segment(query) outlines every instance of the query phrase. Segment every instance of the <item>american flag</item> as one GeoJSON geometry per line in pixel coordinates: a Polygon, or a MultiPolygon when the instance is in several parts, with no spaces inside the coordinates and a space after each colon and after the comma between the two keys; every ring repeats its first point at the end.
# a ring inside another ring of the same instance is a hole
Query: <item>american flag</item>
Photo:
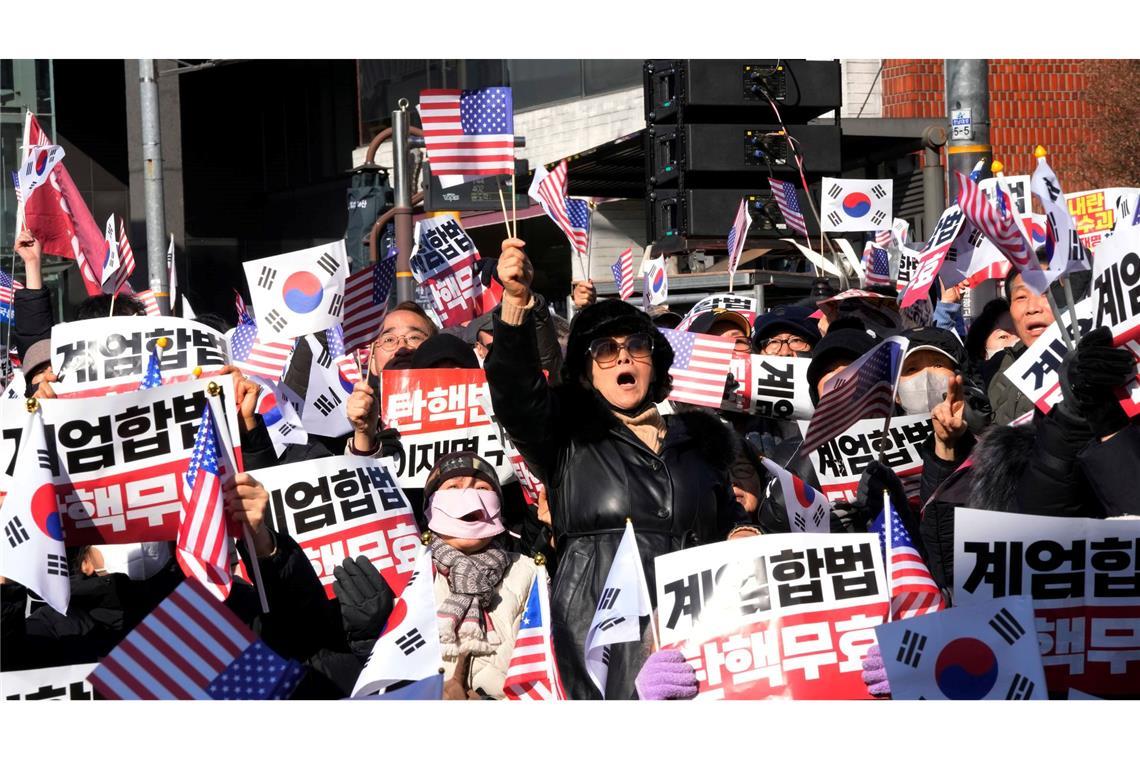
{"type": "Polygon", "coordinates": [[[730,275],[735,273],[739,263],[740,256],[743,250],[748,230],[751,224],[751,218],[747,210],[747,200],[742,198],[732,225],[727,236],[728,268],[730,275]]]}
{"type": "Polygon", "coordinates": [[[564,158],[553,171],[547,172],[543,166],[536,167],[534,178],[528,194],[542,206],[545,212],[566,235],[576,253],[583,255],[587,254],[589,230],[589,209],[586,200],[567,198],[567,162],[564,158]]]}
{"type": "Polygon", "coordinates": [[[180,514],[177,541],[178,563],[187,577],[196,579],[221,601],[229,595],[232,582],[228,561],[229,537],[224,511],[216,429],[212,412],[208,403],[203,411],[186,475],[186,491],[180,514]]]}
{"type": "Polygon", "coordinates": [[[715,408],[719,408],[724,394],[724,390],[733,355],[735,342],[732,338],[705,335],[670,329],[660,329],[674,350],[674,361],[669,371],[673,384],[670,400],[715,408]]]}
{"type": "Polygon", "coordinates": [[[876,285],[890,285],[890,257],[888,251],[869,240],[865,246],[862,261],[865,272],[865,286],[876,285]]]}
{"type": "Polygon", "coordinates": [[[135,270],[136,266],[132,248],[126,234],[124,220],[119,220],[118,242],[119,268],[113,275],[114,281],[113,292],[117,293],[125,287],[130,293],[130,287],[127,280],[135,270]]]}
{"type": "Polygon", "coordinates": [[[955,172],[959,188],[958,204],[964,215],[984,235],[1022,272],[1036,271],[1038,274],[1026,277],[1027,285],[1032,281],[1043,280],[1044,276],[1037,267],[1037,261],[1031,245],[1025,236],[1024,232],[1015,215],[1001,212],[987,198],[978,185],[961,172],[955,172]]]}
{"type": "Polygon", "coordinates": [[[273,342],[262,342],[259,338],[257,325],[246,313],[230,338],[230,347],[231,359],[236,367],[246,374],[264,378],[274,383],[280,381],[294,349],[295,339],[273,342]]]}
{"type": "Polygon", "coordinates": [[[890,500],[885,498],[886,505],[884,509],[872,523],[872,530],[879,534],[888,578],[891,597],[891,618],[895,620],[904,619],[945,609],[945,602],[924,561],[914,546],[909,534],[890,500]],[[889,534],[885,516],[889,510],[889,534]]]}
{"type": "Polygon", "coordinates": [[[147,316],[162,316],[155,296],[153,290],[148,289],[136,293],[135,296],[144,306],[147,316]]]}
{"type": "Polygon", "coordinates": [[[0,268],[0,307],[3,310],[10,310],[14,301],[14,290],[24,289],[24,285],[13,279],[11,275],[0,268]]]}
{"type": "Polygon", "coordinates": [[[806,237],[808,233],[798,200],[795,187],[789,182],[773,179],[769,180],[773,195],[788,227],[794,231],[806,237]]]}
{"type": "Polygon", "coordinates": [[[489,87],[477,90],[435,89],[421,91],[419,109],[427,154],[433,175],[513,175],[515,163],[514,158],[513,110],[511,87],[489,87]]]}
{"type": "Polygon", "coordinates": [[[353,384],[361,382],[362,378],[361,370],[354,353],[349,355],[346,351],[341,326],[337,325],[331,328],[327,328],[325,332],[329,353],[344,379],[353,384]]]}
{"type": "Polygon", "coordinates": [[[253,323],[254,321],[247,308],[240,292],[234,289],[236,316],[237,314],[238,324],[249,323],[253,323]]]}
{"type": "Polygon", "coordinates": [[[627,248],[619,255],[618,259],[611,267],[615,284],[619,292],[620,300],[626,300],[633,294],[634,286],[632,248],[627,248]]]}
{"type": "Polygon", "coordinates": [[[886,248],[891,244],[892,230],[888,229],[886,230],[881,230],[875,231],[873,240],[875,245],[882,248],[886,248]]]}
{"type": "Polygon", "coordinates": [[[378,334],[387,309],[387,305],[395,277],[397,247],[391,245],[384,259],[349,275],[346,281],[345,312],[343,325],[344,345],[350,349],[359,349],[371,345],[378,334]]]}
{"type": "Polygon", "coordinates": [[[511,700],[562,700],[566,698],[559,676],[552,646],[547,574],[544,566],[538,566],[536,571],[518,631],[503,687],[505,696],[511,700]]]}
{"type": "Polygon", "coordinates": [[[187,578],[105,657],[87,679],[104,698],[118,700],[157,699],[204,700],[229,699],[285,699],[296,687],[304,671],[298,663],[282,658],[257,639],[248,627],[195,580],[187,578]]]}
{"type": "Polygon", "coordinates": [[[16,200],[18,204],[23,202],[22,192],[20,187],[18,171],[11,171],[11,177],[14,187],[16,200]]]}
{"type": "Polygon", "coordinates": [[[156,348],[150,352],[146,373],[139,386],[139,390],[146,390],[158,387],[162,385],[162,378],[159,363],[159,359],[156,348]]]}
{"type": "Polygon", "coordinates": [[[843,432],[858,420],[870,417],[890,415],[894,407],[895,387],[908,339],[893,335],[862,356],[854,363],[828,381],[805,434],[801,450],[809,453],[833,437],[843,432]]]}

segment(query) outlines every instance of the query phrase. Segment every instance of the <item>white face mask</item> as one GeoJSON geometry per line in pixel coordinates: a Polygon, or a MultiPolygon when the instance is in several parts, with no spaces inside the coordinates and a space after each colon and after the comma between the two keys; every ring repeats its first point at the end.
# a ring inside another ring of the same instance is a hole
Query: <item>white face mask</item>
{"type": "Polygon", "coordinates": [[[133,580],[147,580],[163,568],[172,556],[171,542],[148,542],[143,543],[108,545],[97,546],[104,558],[104,566],[100,570],[110,573],[125,573],[133,580]]]}
{"type": "Polygon", "coordinates": [[[944,374],[924,370],[909,378],[900,379],[897,391],[900,404],[907,414],[923,414],[931,412],[933,408],[942,402],[948,390],[949,380],[944,374]]]}

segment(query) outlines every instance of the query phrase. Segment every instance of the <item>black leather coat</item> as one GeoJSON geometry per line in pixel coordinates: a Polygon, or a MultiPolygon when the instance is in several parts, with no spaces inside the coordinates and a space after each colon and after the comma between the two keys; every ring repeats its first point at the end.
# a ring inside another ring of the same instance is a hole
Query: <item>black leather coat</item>
{"type": "MultiPolygon", "coordinates": [[[[662,554],[723,539],[734,526],[746,522],[746,514],[733,496],[727,471],[735,455],[732,431],[710,414],[698,412],[666,416],[667,434],[660,454],[653,453],[614,416],[595,393],[572,381],[551,389],[541,373],[532,315],[518,327],[504,324],[496,314],[494,346],[485,365],[495,414],[536,474],[547,486],[559,561],[551,597],[552,635],[562,681],[571,700],[600,697],[585,669],[584,643],[599,597],[628,519],[632,520],[651,598],[655,601],[655,558],[662,554]]],[[[635,698],[634,680],[647,655],[639,643],[611,646],[605,698],[635,698]]]]}

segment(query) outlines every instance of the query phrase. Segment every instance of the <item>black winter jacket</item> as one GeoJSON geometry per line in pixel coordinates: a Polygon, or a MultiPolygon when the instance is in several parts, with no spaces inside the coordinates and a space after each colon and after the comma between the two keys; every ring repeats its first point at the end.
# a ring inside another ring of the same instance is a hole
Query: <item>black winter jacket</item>
{"type": "Polygon", "coordinates": [[[12,341],[20,356],[24,356],[30,346],[41,340],[50,338],[51,330],[55,322],[50,295],[48,288],[32,289],[15,290],[13,303],[14,321],[12,328],[12,341]]]}
{"type": "MultiPolygon", "coordinates": [[[[494,320],[494,347],[485,365],[493,404],[497,417],[539,479],[547,485],[559,562],[551,596],[552,632],[561,678],[571,699],[599,698],[584,666],[584,641],[627,520],[632,520],[651,597],[655,599],[655,557],[696,545],[723,540],[734,526],[746,522],[746,514],[733,495],[727,473],[735,454],[732,431],[712,415],[698,412],[666,416],[667,432],[661,453],[655,454],[621,423],[593,391],[571,383],[550,389],[541,372],[533,315],[528,315],[521,326],[505,325],[496,313],[494,320]]],[[[605,698],[635,698],[634,680],[646,656],[639,643],[611,646],[605,698]]]]}

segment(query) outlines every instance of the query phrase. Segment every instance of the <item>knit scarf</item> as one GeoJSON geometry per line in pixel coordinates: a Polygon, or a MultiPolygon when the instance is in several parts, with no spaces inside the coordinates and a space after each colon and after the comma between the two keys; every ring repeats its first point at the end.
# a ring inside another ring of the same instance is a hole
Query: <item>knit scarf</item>
{"type": "Polygon", "coordinates": [[[450,593],[436,611],[444,660],[456,660],[461,653],[480,655],[493,653],[502,640],[494,630],[487,610],[509,564],[509,557],[496,541],[476,554],[468,555],[433,535],[430,545],[430,550],[437,571],[447,579],[450,593]]]}
{"type": "Polygon", "coordinates": [[[614,409],[615,416],[624,424],[651,450],[655,453],[660,453],[666,432],[666,425],[656,406],[651,405],[639,414],[630,416],[623,412],[614,409]]]}

